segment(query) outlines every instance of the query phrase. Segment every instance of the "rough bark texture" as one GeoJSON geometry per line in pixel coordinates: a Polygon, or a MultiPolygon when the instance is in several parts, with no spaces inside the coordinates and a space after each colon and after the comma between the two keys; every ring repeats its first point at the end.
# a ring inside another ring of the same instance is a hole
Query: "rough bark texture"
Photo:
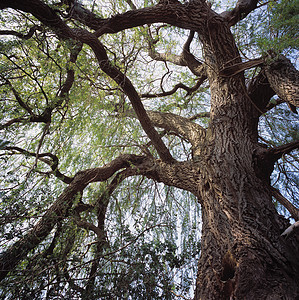
{"type": "MultiPolygon", "coordinates": [[[[242,72],[224,77],[222,71],[242,62],[229,28],[256,7],[258,1],[238,1],[236,8],[232,11],[219,15],[212,11],[205,1],[191,1],[185,4],[175,1],[161,1],[154,7],[131,11],[106,19],[99,18],[80,7],[75,5],[73,17],[96,31],[96,35],[84,30],[74,30],[68,27],[51,8],[37,0],[19,1],[11,1],[3,0],[0,8],[10,7],[31,13],[45,25],[50,27],[61,38],[72,38],[90,46],[94,53],[102,70],[117,82],[130,99],[137,116],[163,161],[150,158],[131,156],[121,157],[108,166],[84,171],[78,174],[51,208],[31,232],[1,255],[1,280],[22,259],[47,236],[59,219],[65,217],[75,195],[80,192],[91,182],[105,180],[121,169],[136,166],[135,174],[142,174],[157,181],[189,191],[198,197],[202,207],[202,249],[198,270],[195,296],[195,300],[222,299],[295,299],[299,294],[299,247],[293,238],[286,239],[280,236],[287,226],[287,221],[278,215],[272,203],[269,179],[276,158],[272,152],[260,147],[257,141],[257,123],[260,113],[266,106],[274,92],[287,101],[298,106],[298,72],[290,67],[281,69],[281,65],[271,65],[253,81],[248,89],[242,72]],[[203,79],[208,78],[211,91],[211,101],[210,124],[206,130],[187,119],[170,114],[164,114],[153,112],[145,112],[139,97],[132,84],[119,70],[110,64],[104,48],[96,37],[106,33],[114,33],[131,27],[162,21],[180,27],[196,31],[203,46],[205,63],[203,79]],[[153,126],[173,131],[189,141],[193,148],[193,161],[177,162],[171,156],[153,126]],[[266,87],[263,93],[259,93],[265,83],[266,87]]],[[[105,211],[99,214],[99,222],[102,227],[105,211]]],[[[93,268],[90,277],[91,283],[95,272],[93,268]]]]}

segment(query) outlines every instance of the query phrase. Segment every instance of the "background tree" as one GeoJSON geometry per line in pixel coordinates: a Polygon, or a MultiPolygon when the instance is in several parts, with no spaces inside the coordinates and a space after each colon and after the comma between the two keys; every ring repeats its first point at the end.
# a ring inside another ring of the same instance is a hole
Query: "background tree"
{"type": "Polygon", "coordinates": [[[281,235],[289,225],[288,216],[298,222],[298,177],[298,159],[295,155],[298,144],[298,73],[289,59],[295,59],[298,29],[298,4],[294,1],[268,1],[238,0],[231,8],[225,3],[208,3],[202,0],[184,1],[79,1],[1,0],[1,116],[1,224],[1,241],[0,272],[2,297],[9,299],[57,298],[108,299],[166,299],[191,297],[192,280],[196,278],[194,299],[295,299],[299,293],[298,238],[296,234],[281,235]]]}

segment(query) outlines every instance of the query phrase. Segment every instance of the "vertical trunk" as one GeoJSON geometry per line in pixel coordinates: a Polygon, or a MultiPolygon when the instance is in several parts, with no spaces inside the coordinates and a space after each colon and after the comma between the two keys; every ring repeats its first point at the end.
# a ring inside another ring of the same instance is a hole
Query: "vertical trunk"
{"type": "Polygon", "coordinates": [[[231,77],[219,77],[219,69],[241,61],[229,28],[216,16],[210,18],[207,32],[199,32],[199,36],[204,46],[205,58],[208,67],[208,74],[211,90],[211,121],[208,131],[208,139],[206,147],[194,151],[197,156],[197,160],[200,165],[202,184],[199,188],[199,196],[202,201],[203,224],[202,245],[202,251],[199,265],[195,298],[204,300],[213,299],[295,299],[299,292],[298,288],[299,284],[298,246],[294,245],[291,240],[285,240],[280,235],[286,225],[283,218],[279,217],[272,203],[270,191],[267,187],[269,183],[269,176],[271,172],[267,172],[263,178],[259,178],[254,167],[255,159],[255,152],[258,148],[256,127],[253,118],[255,108],[248,97],[243,75],[239,74],[231,77]]]}
{"type": "Polygon", "coordinates": [[[287,240],[280,235],[286,225],[283,218],[279,217],[272,203],[270,194],[262,180],[256,177],[253,171],[246,168],[244,161],[250,157],[247,153],[240,153],[237,161],[209,159],[206,165],[206,183],[200,191],[200,195],[203,200],[202,206],[203,218],[202,252],[199,265],[195,300],[196,299],[295,299],[298,294],[299,278],[299,268],[297,260],[299,252],[297,246],[293,244],[291,239],[287,240]]]}

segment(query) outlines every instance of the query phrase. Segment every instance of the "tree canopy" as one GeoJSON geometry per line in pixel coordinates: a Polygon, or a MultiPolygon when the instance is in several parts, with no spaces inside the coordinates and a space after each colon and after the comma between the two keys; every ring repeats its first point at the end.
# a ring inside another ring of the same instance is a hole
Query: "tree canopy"
{"type": "MultiPolygon", "coordinates": [[[[299,182],[298,173],[299,120],[296,109],[299,105],[299,75],[295,67],[298,53],[298,1],[272,0],[268,1],[242,0],[235,1],[173,0],[148,1],[0,0],[0,102],[0,171],[1,275],[0,298],[6,299],[189,299],[194,296],[199,256],[207,246],[201,242],[202,230],[212,231],[221,223],[203,225],[205,197],[214,189],[214,199],[225,199],[227,205],[236,197],[245,211],[251,205],[242,194],[248,191],[250,169],[262,183],[256,189],[268,195],[265,205],[273,216],[273,241],[290,225],[287,219],[298,221],[299,182]],[[213,165],[222,165],[230,170],[228,178],[238,177],[236,181],[222,178],[224,173],[212,172],[213,165]],[[234,174],[237,160],[244,161],[243,177],[234,174]],[[241,156],[243,151],[250,153],[251,162],[241,156]],[[217,183],[223,181],[229,191],[220,189],[217,183]],[[229,142],[219,143],[225,136],[229,142]],[[243,132],[244,140],[235,131],[243,132]],[[242,100],[236,93],[243,91],[242,100]]],[[[223,263],[221,281],[228,282],[234,277],[235,271],[223,263]]],[[[224,262],[230,252],[225,252],[220,254],[224,262]]],[[[223,290],[224,299],[228,299],[227,285],[223,290]]],[[[256,197],[255,188],[250,188],[251,198],[256,197]]],[[[230,218],[224,207],[220,210],[230,218]]]]}

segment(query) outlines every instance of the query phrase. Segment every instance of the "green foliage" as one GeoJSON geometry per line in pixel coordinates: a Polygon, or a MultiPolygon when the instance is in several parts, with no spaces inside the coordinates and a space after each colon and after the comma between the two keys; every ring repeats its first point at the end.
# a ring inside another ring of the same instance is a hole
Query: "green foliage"
{"type": "MultiPolygon", "coordinates": [[[[132,106],[120,88],[102,72],[90,48],[83,46],[75,63],[70,61],[70,57],[77,45],[69,40],[59,40],[47,28],[40,28],[30,39],[24,40],[11,36],[5,36],[0,42],[0,151],[0,223],[0,246],[4,249],[26,234],[57,199],[67,185],[54,176],[51,166],[52,162],[50,155],[39,159],[38,154],[51,153],[57,157],[59,171],[71,177],[81,170],[102,166],[124,153],[140,154],[146,145],[155,157],[154,150],[136,118],[132,115],[132,106]],[[59,98],[70,69],[74,71],[74,82],[67,96],[59,98]],[[48,108],[52,109],[49,127],[42,122],[31,122],[32,115],[41,116],[48,108]],[[16,150],[5,151],[7,146],[23,148],[27,153],[21,153],[16,150]]],[[[76,198],[67,218],[58,222],[48,237],[21,262],[0,287],[0,299],[81,299],[176,299],[175,293],[188,298],[192,293],[200,247],[201,222],[199,201],[190,193],[158,184],[141,176],[134,176],[122,181],[111,196],[107,195],[107,189],[113,178],[101,183],[90,184],[84,191],[81,197],[76,198]],[[79,222],[83,221],[98,226],[98,207],[108,204],[105,219],[104,238],[100,242],[96,233],[79,222]],[[97,260],[98,265],[93,289],[87,291],[92,265],[97,260]],[[85,211],[78,213],[81,203],[90,206],[85,211]]],[[[185,67],[181,68],[168,62],[158,62],[149,58],[148,51],[149,29],[155,42],[154,49],[169,56],[180,53],[189,33],[185,30],[156,24],[100,37],[112,63],[129,77],[139,94],[155,94],[171,90],[178,82],[190,87],[196,84],[197,78],[185,67]]],[[[298,3],[294,1],[269,2],[266,10],[250,15],[233,29],[240,50],[250,57],[272,48],[278,52],[298,48],[298,3]]],[[[209,86],[207,85],[190,94],[181,89],[168,97],[141,98],[146,109],[179,114],[185,117],[191,117],[200,112],[209,111],[209,86]]],[[[298,120],[284,107],[268,114],[260,125],[260,135],[270,143],[281,144],[298,138],[298,120]]],[[[9,30],[15,30],[26,35],[33,24],[39,23],[29,14],[3,10],[0,14],[0,27],[9,30]]],[[[298,160],[283,157],[271,179],[289,188],[299,183],[295,173],[298,160]],[[294,167],[287,168],[289,161],[294,167]]],[[[128,1],[87,1],[86,6],[99,16],[107,17],[128,9],[128,1]]],[[[191,146],[182,138],[163,131],[163,139],[176,159],[181,160],[191,159],[191,146]]],[[[66,16],[66,5],[62,6],[56,1],[44,1],[66,16]]],[[[201,59],[201,45],[195,38],[190,49],[201,59]]],[[[153,5],[158,1],[133,1],[139,8],[153,5]]],[[[195,120],[203,126],[208,126],[209,118],[195,120]]],[[[77,26],[67,18],[69,26],[77,26]]],[[[215,8],[222,7],[215,2],[215,8]]]]}
{"type": "Polygon", "coordinates": [[[299,45],[299,38],[298,34],[299,30],[299,5],[298,1],[294,0],[283,0],[281,1],[275,1],[268,4],[267,16],[265,27],[261,32],[257,41],[259,47],[264,51],[271,49],[278,53],[284,51],[282,50],[298,49],[299,45]]]}

